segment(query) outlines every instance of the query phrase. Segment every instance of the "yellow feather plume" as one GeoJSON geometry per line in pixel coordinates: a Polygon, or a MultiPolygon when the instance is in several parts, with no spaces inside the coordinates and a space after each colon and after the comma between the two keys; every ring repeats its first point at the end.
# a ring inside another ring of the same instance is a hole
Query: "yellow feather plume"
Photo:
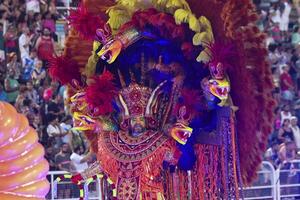
{"type": "Polygon", "coordinates": [[[177,9],[174,14],[174,16],[176,24],[186,23],[188,22],[189,14],[190,14],[189,11],[182,9],[177,9]]]}
{"type": "Polygon", "coordinates": [[[196,33],[193,38],[193,45],[197,46],[201,45],[205,45],[204,46],[212,42],[213,39],[211,34],[208,32],[198,32],[200,33],[196,33]]]}
{"type": "Polygon", "coordinates": [[[118,6],[119,7],[115,6],[117,7],[112,7],[107,11],[109,15],[109,19],[107,23],[109,24],[112,29],[113,30],[117,30],[124,24],[130,20],[131,16],[126,9],[123,8],[118,6]]]}
{"type": "Polygon", "coordinates": [[[189,6],[187,2],[184,0],[152,0],[152,3],[154,7],[161,11],[167,11],[171,13],[172,14],[178,9],[183,9],[191,11],[189,6]]]}
{"type": "Polygon", "coordinates": [[[93,44],[93,52],[95,52],[101,45],[102,44],[98,41],[94,41],[93,44]]]}
{"type": "Polygon", "coordinates": [[[210,56],[208,52],[210,51],[206,48],[199,54],[199,55],[196,60],[198,61],[196,62],[200,62],[207,63],[210,61],[210,56]]]}
{"type": "Polygon", "coordinates": [[[167,8],[180,8],[184,7],[183,2],[184,1],[178,0],[169,0],[166,5],[167,8]]]}
{"type": "Polygon", "coordinates": [[[117,3],[124,6],[134,8],[136,4],[137,1],[135,0],[118,0],[117,3]]]}
{"type": "Polygon", "coordinates": [[[196,15],[190,14],[189,17],[189,28],[194,31],[196,32],[200,32],[200,23],[196,17],[194,16],[196,15]]]}
{"type": "Polygon", "coordinates": [[[99,58],[94,52],[89,58],[87,64],[85,66],[83,73],[88,78],[94,75],[96,71],[96,66],[99,59],[99,58]]]}
{"type": "Polygon", "coordinates": [[[210,21],[205,17],[203,16],[202,15],[199,19],[199,21],[201,25],[201,31],[210,32],[212,33],[212,29],[210,21]]]}
{"type": "Polygon", "coordinates": [[[214,41],[213,33],[210,21],[206,17],[202,16],[198,19],[192,12],[186,0],[116,0],[116,4],[109,8],[107,12],[109,16],[108,24],[112,27],[113,33],[119,29],[122,25],[129,21],[135,11],[142,10],[153,7],[162,12],[166,12],[174,15],[174,17],[176,24],[180,24],[185,23],[189,24],[190,29],[195,32],[193,39],[193,44],[197,46],[202,45],[204,46],[205,50],[201,52],[197,59],[198,62],[208,62],[210,59],[209,50],[205,46],[210,43],[214,41]]]}

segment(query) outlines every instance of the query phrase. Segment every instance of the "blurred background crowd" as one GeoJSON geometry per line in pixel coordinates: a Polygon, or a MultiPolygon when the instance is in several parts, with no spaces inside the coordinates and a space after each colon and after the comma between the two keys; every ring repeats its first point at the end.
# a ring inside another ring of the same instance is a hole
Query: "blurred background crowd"
{"type": "MultiPolygon", "coordinates": [[[[90,153],[88,143],[82,135],[72,129],[72,119],[63,105],[66,95],[65,87],[50,79],[47,72],[47,63],[53,54],[59,55],[63,50],[63,39],[68,33],[68,27],[65,19],[69,8],[79,3],[75,1],[63,0],[58,1],[52,0],[0,0],[0,100],[9,102],[15,106],[19,112],[24,113],[28,118],[30,123],[39,133],[40,142],[45,146],[47,158],[52,170],[80,171],[86,168],[88,163],[95,160],[95,156],[90,153]]],[[[300,0],[254,0],[259,14],[258,27],[267,35],[266,46],[269,51],[269,60],[276,87],[273,94],[277,102],[277,107],[275,111],[276,119],[274,123],[274,130],[269,139],[269,147],[265,154],[265,159],[273,163],[276,168],[291,168],[290,160],[299,158],[300,140],[300,88],[300,0]]]]}
{"type": "Polygon", "coordinates": [[[300,22],[300,1],[296,0],[268,0],[270,1],[258,0],[260,1],[255,1],[259,15],[258,25],[261,31],[265,32],[267,37],[266,41],[266,45],[269,51],[268,57],[273,77],[275,88],[273,95],[277,103],[277,107],[274,112],[275,112],[276,119],[274,123],[274,130],[269,139],[269,148],[265,155],[265,159],[272,162],[275,167],[286,168],[292,167],[289,161],[299,158],[298,152],[300,149],[300,131],[299,127],[300,123],[298,119],[300,119],[300,34],[300,30],[299,26],[300,22]]]}

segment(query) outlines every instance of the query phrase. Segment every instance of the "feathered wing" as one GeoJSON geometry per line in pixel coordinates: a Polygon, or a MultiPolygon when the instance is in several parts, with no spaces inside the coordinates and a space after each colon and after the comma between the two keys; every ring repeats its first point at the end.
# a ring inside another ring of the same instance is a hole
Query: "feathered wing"
{"type": "MultiPolygon", "coordinates": [[[[64,54],[65,55],[71,58],[79,64],[80,68],[84,68],[88,60],[92,53],[91,53],[93,49],[93,42],[92,40],[84,39],[77,31],[72,28],[66,40],[65,46],[66,46],[64,54]]],[[[107,21],[107,16],[105,15],[105,11],[111,6],[114,4],[114,0],[83,0],[83,5],[87,10],[89,13],[101,18],[103,21],[107,21]]],[[[104,25],[102,24],[103,23],[99,24],[99,28],[104,25]]]]}
{"type": "Polygon", "coordinates": [[[264,36],[255,25],[257,17],[254,6],[250,0],[232,0],[224,1],[218,0],[213,1],[209,0],[189,0],[192,10],[197,16],[204,15],[210,20],[216,40],[226,40],[237,46],[238,54],[234,66],[228,69],[228,73],[231,83],[231,92],[233,103],[240,108],[236,113],[238,142],[241,166],[242,177],[244,184],[250,183],[256,177],[256,170],[261,162],[263,154],[266,148],[267,138],[272,129],[273,109],[275,104],[272,97],[272,93],[273,86],[270,69],[266,60],[267,52],[265,47],[264,36]]]}
{"type": "MultiPolygon", "coordinates": [[[[82,72],[86,71],[84,70],[89,58],[92,54],[93,46],[93,41],[88,39],[84,39],[80,33],[73,28],[71,28],[65,44],[66,47],[64,52],[64,56],[71,59],[77,63],[82,72]]],[[[103,21],[107,21],[107,17],[104,12],[115,2],[112,0],[83,0],[83,6],[85,6],[87,10],[90,14],[94,14],[95,16],[99,16],[103,21]]],[[[90,141],[93,152],[98,152],[98,144],[97,146],[98,141],[97,136],[94,132],[86,131],[85,134],[88,140],[90,141]]],[[[73,92],[70,87],[69,96],[73,96],[73,92]]]]}
{"type": "MultiPolygon", "coordinates": [[[[260,163],[264,151],[266,147],[267,137],[271,130],[271,122],[273,118],[273,111],[274,103],[271,92],[273,88],[270,69],[266,60],[266,56],[267,52],[265,48],[264,36],[255,25],[256,16],[254,6],[250,0],[187,0],[194,14],[198,17],[203,16],[207,17],[211,24],[214,34],[215,40],[225,40],[233,44],[237,47],[238,53],[235,64],[227,70],[231,83],[231,92],[233,103],[240,108],[236,113],[238,141],[242,175],[244,184],[249,183],[255,178],[256,169],[260,163]]],[[[66,42],[65,54],[77,62],[81,68],[84,68],[91,54],[92,48],[92,41],[84,40],[75,30],[71,30],[70,34],[66,42]]],[[[114,4],[114,0],[85,0],[84,4],[89,12],[99,15],[107,21],[104,11],[114,4]]],[[[156,1],[158,3],[163,1],[156,1]]]]}

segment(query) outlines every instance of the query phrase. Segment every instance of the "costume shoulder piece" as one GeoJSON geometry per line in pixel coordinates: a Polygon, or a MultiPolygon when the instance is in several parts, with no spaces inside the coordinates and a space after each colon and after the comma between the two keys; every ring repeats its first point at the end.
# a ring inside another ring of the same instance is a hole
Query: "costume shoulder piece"
{"type": "MultiPolygon", "coordinates": [[[[181,152],[181,157],[173,162],[182,169],[193,169],[201,156],[199,152],[212,144],[233,146],[232,153],[238,159],[234,161],[244,183],[248,184],[255,178],[256,170],[262,160],[262,156],[266,148],[267,137],[272,128],[274,100],[271,98],[273,86],[270,69],[266,60],[265,35],[255,26],[257,17],[253,3],[249,0],[88,0],[84,0],[78,9],[71,12],[69,19],[72,28],[67,39],[64,55],[52,59],[50,72],[53,77],[68,86],[72,113],[77,122],[76,127],[85,132],[92,143],[94,151],[98,152],[100,161],[106,159],[109,164],[117,168],[103,169],[112,175],[122,168],[127,155],[136,153],[140,158],[131,163],[138,169],[145,167],[142,163],[151,163],[150,158],[158,157],[158,153],[165,156],[166,151],[175,152],[177,147],[181,152]],[[229,143],[224,142],[221,133],[225,126],[221,120],[224,116],[228,117],[229,143]],[[198,160],[185,167],[186,160],[192,161],[195,156],[198,160]],[[160,141],[159,146],[164,146],[163,150],[153,143],[160,141]],[[216,140],[209,137],[216,132],[216,140]],[[107,137],[119,139],[106,141],[107,137]],[[116,149],[121,150],[116,157],[116,149]],[[172,146],[174,140],[176,148],[172,146]],[[193,153],[189,154],[189,147],[193,153]],[[226,110],[229,114],[223,115],[226,110]]],[[[119,176],[112,179],[118,182],[117,189],[119,194],[122,184],[129,180],[119,176]]],[[[148,179],[141,175],[135,180],[137,185],[148,179]]],[[[141,183],[137,190],[144,191],[147,187],[141,183]]],[[[149,183],[153,187],[160,188],[159,184],[149,183]]],[[[211,151],[221,153],[211,147],[211,151]]],[[[153,176],[159,173],[153,172],[153,176]]]]}

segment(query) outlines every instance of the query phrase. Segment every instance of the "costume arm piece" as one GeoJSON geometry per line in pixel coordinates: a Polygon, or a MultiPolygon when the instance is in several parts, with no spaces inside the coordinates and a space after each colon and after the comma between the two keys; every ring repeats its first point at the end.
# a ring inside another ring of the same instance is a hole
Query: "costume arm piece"
{"type": "Polygon", "coordinates": [[[73,129],[80,131],[92,131],[96,132],[107,131],[116,131],[117,129],[117,128],[113,122],[108,118],[100,117],[95,119],[85,114],[77,112],[75,112],[73,113],[74,123],[74,127],[73,129]]]}
{"type": "Polygon", "coordinates": [[[112,38],[108,39],[108,38],[107,34],[104,34],[104,31],[97,31],[97,35],[98,37],[101,41],[100,42],[104,45],[101,49],[97,54],[101,59],[105,60],[110,64],[114,62],[122,50],[126,48],[135,42],[142,37],[141,33],[138,30],[134,29],[130,29],[122,33],[117,35],[112,38]]]}

